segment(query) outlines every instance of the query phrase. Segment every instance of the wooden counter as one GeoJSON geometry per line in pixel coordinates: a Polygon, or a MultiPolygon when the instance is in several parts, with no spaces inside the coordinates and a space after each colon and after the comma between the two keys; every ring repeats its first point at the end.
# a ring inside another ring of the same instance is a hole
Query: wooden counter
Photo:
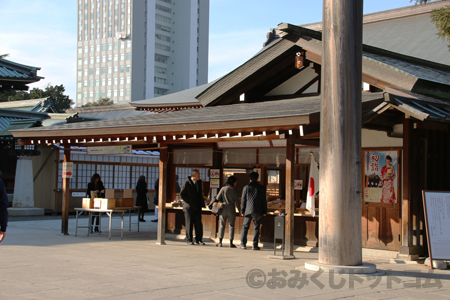
{"type": "MultiPolygon", "coordinates": [[[[294,216],[294,244],[300,246],[309,246],[314,247],[318,246],[318,217],[312,217],[306,210],[300,209],[294,216]]],[[[166,205],[166,212],[167,216],[166,223],[166,233],[179,234],[185,234],[185,222],[182,207],[174,207],[170,203],[166,205]]],[[[219,224],[218,217],[212,214],[208,208],[202,208],[203,237],[214,239],[218,238],[218,232],[219,224]]],[[[279,214],[274,212],[269,212],[266,217],[262,217],[260,242],[264,242],[273,243],[274,217],[279,214]]],[[[244,218],[237,213],[235,225],[235,244],[239,243],[244,218]]],[[[248,241],[252,242],[253,226],[251,224],[248,235],[248,241]]],[[[228,225],[225,231],[224,239],[228,239],[228,225]]]]}

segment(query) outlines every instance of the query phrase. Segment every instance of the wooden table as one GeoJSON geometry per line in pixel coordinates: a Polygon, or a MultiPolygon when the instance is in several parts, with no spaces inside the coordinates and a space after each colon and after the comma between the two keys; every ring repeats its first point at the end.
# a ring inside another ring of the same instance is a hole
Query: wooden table
{"type": "MultiPolygon", "coordinates": [[[[124,215],[127,210],[123,209],[109,209],[79,208],[75,208],[76,214],[76,231],[75,236],[77,236],[77,232],[78,228],[88,228],[88,236],[90,235],[90,231],[97,225],[93,225],[91,221],[93,213],[99,213],[99,235],[101,232],[101,214],[104,213],[109,217],[109,239],[111,239],[111,230],[121,230],[121,239],[123,239],[123,233],[124,215]],[[112,217],[113,213],[121,214],[121,229],[116,228],[112,228],[112,217]],[[88,226],[78,226],[78,219],[79,215],[84,212],[88,212],[88,226]]],[[[131,211],[130,214],[131,215],[131,211]]]]}

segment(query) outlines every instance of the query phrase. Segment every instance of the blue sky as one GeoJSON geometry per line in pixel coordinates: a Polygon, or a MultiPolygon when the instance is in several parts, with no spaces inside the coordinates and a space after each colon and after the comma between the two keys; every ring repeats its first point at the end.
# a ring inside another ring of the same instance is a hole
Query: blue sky
{"type": "MultiPolygon", "coordinates": [[[[43,88],[48,84],[64,84],[67,94],[75,100],[76,85],[77,9],[75,0],[0,0],[0,54],[10,54],[9,60],[42,68],[37,74],[46,78],[31,86],[43,88]]],[[[322,1],[318,0],[244,0],[210,0],[209,80],[213,80],[233,70],[260,50],[270,28],[276,28],[278,24],[283,22],[298,25],[322,21],[322,1]]],[[[364,14],[413,5],[408,0],[364,0],[364,14]]]]}

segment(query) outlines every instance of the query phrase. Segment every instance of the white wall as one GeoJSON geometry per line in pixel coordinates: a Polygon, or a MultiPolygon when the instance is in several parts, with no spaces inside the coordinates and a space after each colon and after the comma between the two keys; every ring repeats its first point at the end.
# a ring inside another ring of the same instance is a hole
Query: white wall
{"type": "Polygon", "coordinates": [[[402,147],[403,145],[403,140],[402,138],[398,138],[388,137],[386,132],[372,130],[364,129],[362,131],[362,146],[363,148],[372,147],[402,147]]]}

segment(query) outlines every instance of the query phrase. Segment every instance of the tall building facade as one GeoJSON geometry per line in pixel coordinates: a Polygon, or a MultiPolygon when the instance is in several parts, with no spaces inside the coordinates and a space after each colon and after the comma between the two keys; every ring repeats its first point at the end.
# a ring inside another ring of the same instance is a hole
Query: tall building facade
{"type": "Polygon", "coordinates": [[[108,97],[118,104],[156,97],[190,88],[207,83],[208,75],[209,9],[209,0],[78,0],[77,94],[76,99],[77,106],[108,97]]]}

